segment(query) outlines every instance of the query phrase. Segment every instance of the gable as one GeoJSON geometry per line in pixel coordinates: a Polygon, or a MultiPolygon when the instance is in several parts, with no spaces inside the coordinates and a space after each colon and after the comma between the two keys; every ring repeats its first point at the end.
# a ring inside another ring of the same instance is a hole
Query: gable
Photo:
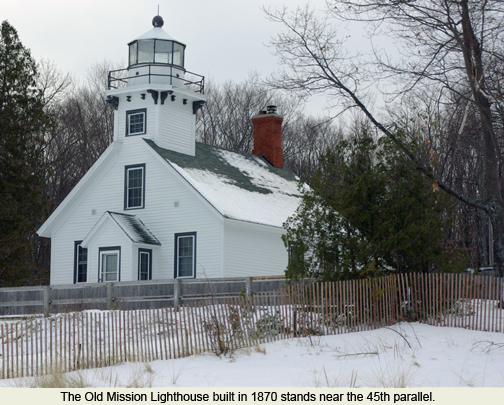
{"type": "Polygon", "coordinates": [[[38,230],[37,234],[42,237],[51,237],[54,231],[70,214],[74,206],[85,197],[89,189],[93,186],[94,182],[99,180],[105,170],[114,160],[118,155],[121,149],[122,144],[118,142],[112,142],[109,146],[76,185],[38,230]]]}
{"type": "Polygon", "coordinates": [[[99,229],[108,223],[119,228],[128,238],[131,242],[136,243],[152,245],[162,245],[159,241],[137,216],[134,215],[111,212],[107,211],[94,226],[82,242],[82,246],[86,247],[95,236],[99,229]]]}

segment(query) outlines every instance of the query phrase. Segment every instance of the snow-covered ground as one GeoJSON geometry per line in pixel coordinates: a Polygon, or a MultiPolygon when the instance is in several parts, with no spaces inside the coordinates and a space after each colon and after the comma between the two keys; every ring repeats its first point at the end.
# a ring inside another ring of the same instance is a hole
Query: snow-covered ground
{"type": "MultiPolygon", "coordinates": [[[[504,387],[504,334],[468,330],[460,328],[436,327],[418,323],[402,323],[372,331],[350,333],[332,336],[313,336],[279,341],[237,351],[227,356],[219,357],[209,352],[185,358],[147,363],[125,363],[111,367],[85,370],[67,374],[72,381],[80,381],[77,385],[91,387],[468,387],[504,387]]],[[[0,380],[0,387],[25,386],[36,386],[34,378],[0,380]]]]}

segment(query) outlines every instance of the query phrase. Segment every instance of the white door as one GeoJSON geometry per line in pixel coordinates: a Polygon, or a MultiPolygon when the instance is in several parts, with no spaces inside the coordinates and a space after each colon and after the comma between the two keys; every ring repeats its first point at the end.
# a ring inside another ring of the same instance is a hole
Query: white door
{"type": "Polygon", "coordinates": [[[109,250],[105,251],[100,251],[100,259],[101,275],[100,282],[114,282],[119,280],[119,264],[120,252],[117,250],[109,250]]]}

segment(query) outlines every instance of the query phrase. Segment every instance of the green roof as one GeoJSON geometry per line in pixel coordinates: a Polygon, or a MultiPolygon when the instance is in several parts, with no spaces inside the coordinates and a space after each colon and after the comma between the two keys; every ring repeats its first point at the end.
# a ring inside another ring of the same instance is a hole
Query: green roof
{"type": "Polygon", "coordinates": [[[144,139],[146,143],[198,192],[222,215],[227,218],[272,226],[281,228],[289,216],[293,215],[301,200],[298,179],[290,169],[273,167],[267,160],[262,157],[250,154],[232,151],[227,149],[200,143],[195,144],[195,157],[158,147],[152,140],[144,139]]]}
{"type": "Polygon", "coordinates": [[[273,191],[267,188],[258,186],[253,184],[249,175],[246,171],[242,171],[237,167],[232,165],[222,157],[219,151],[229,151],[251,161],[257,162],[258,160],[263,162],[265,168],[272,173],[288,181],[292,181],[297,183],[298,180],[292,171],[286,168],[277,168],[271,165],[267,160],[262,157],[246,153],[233,151],[223,148],[197,142],[195,156],[188,155],[168,150],[157,146],[152,140],[144,139],[158,154],[166,160],[174,163],[183,168],[202,170],[206,170],[229,180],[235,185],[249,191],[267,194],[273,191]]]}
{"type": "Polygon", "coordinates": [[[107,211],[111,217],[134,243],[140,243],[154,245],[162,245],[159,241],[150,231],[137,216],[133,215],[114,212],[107,211]]]}

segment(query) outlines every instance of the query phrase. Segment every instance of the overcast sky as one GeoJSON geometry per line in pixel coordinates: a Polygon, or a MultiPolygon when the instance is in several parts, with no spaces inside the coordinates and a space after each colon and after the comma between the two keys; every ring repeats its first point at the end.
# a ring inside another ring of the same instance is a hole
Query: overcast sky
{"type": "MultiPolygon", "coordinates": [[[[185,66],[187,70],[203,75],[208,79],[219,82],[229,79],[238,82],[245,78],[251,71],[258,71],[261,76],[267,76],[277,68],[276,59],[266,45],[271,37],[282,29],[281,25],[267,20],[262,9],[263,5],[274,8],[304,6],[308,0],[112,0],[1,0],[0,20],[7,20],[15,27],[24,46],[30,49],[34,58],[38,61],[43,58],[53,61],[63,72],[71,72],[77,79],[82,78],[91,65],[106,59],[126,67],[128,43],[152,28],[152,19],[157,13],[158,4],[165,23],[163,29],[171,36],[187,45],[185,66]]],[[[325,0],[310,0],[310,5],[321,10],[325,7],[325,0]]]]}

